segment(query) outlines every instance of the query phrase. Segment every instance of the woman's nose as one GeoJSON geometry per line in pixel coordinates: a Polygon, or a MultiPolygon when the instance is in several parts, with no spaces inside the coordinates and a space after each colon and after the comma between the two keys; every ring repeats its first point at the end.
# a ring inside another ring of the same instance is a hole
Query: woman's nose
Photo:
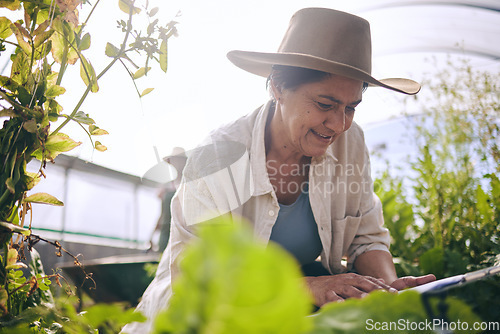
{"type": "Polygon", "coordinates": [[[336,133],[340,133],[344,132],[345,128],[345,113],[340,109],[336,109],[329,112],[327,117],[324,123],[325,126],[336,133]]]}

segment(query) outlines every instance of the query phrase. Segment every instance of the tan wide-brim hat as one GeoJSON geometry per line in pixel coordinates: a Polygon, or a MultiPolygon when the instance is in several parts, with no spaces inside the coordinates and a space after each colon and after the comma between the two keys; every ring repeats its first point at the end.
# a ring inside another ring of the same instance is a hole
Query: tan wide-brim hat
{"type": "Polygon", "coordinates": [[[266,53],[235,50],[228,53],[227,56],[232,63],[241,68],[254,74],[265,77],[269,77],[273,65],[282,65],[306,68],[339,75],[363,81],[371,85],[379,86],[410,95],[416,94],[420,89],[420,84],[410,79],[398,78],[391,78],[378,80],[371,76],[371,37],[369,21],[351,14],[335,10],[323,8],[304,8],[295,13],[291,20],[287,31],[276,53],[266,53]]]}

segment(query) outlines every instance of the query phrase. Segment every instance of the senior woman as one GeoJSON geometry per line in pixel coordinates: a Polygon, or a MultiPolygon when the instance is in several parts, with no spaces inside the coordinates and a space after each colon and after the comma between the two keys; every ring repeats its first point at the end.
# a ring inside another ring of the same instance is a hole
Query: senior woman
{"type": "MultiPolygon", "coordinates": [[[[232,51],[227,56],[235,65],[250,72],[267,78],[272,100],[253,112],[211,133],[206,142],[191,155],[186,166],[182,183],[172,203],[172,225],[170,242],[161,260],[156,277],[146,291],[138,307],[151,321],[158,311],[166,307],[172,293],[170,285],[178,273],[177,260],[187,242],[194,237],[196,225],[221,215],[243,216],[253,224],[256,237],[265,241],[279,243],[293,255],[302,266],[307,284],[318,306],[352,297],[362,297],[373,290],[382,289],[394,291],[435,280],[433,275],[397,278],[389,249],[390,237],[384,226],[381,203],[373,193],[368,154],[361,129],[353,120],[356,106],[362,101],[362,93],[369,84],[408,94],[416,94],[420,88],[419,83],[406,79],[377,80],[371,76],[371,41],[368,21],[353,15],[329,9],[307,8],[298,11],[293,17],[277,53],[232,51]],[[347,259],[347,268],[342,264],[343,257],[347,259]]],[[[147,332],[151,325],[147,324],[131,324],[123,329],[126,333],[147,332]]]]}

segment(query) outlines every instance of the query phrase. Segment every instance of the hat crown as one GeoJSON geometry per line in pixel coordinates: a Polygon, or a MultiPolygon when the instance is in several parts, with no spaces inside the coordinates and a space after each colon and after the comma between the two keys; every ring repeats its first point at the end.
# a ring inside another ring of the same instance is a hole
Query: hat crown
{"type": "Polygon", "coordinates": [[[227,56],[235,65],[245,70],[263,77],[270,77],[273,65],[279,65],[305,68],[343,76],[365,82],[369,84],[382,87],[406,94],[416,94],[420,89],[420,84],[410,79],[401,78],[377,79],[371,76],[371,36],[369,23],[364,19],[348,13],[324,8],[305,8],[294,14],[277,53],[268,53],[233,50],[229,52],[227,56]]]}
{"type": "Polygon", "coordinates": [[[371,60],[372,56],[371,47],[371,35],[369,22],[357,16],[331,9],[319,8],[305,8],[295,13],[291,20],[287,31],[278,49],[278,53],[290,53],[303,54],[324,59],[356,68],[365,72],[371,75],[371,60]]]}

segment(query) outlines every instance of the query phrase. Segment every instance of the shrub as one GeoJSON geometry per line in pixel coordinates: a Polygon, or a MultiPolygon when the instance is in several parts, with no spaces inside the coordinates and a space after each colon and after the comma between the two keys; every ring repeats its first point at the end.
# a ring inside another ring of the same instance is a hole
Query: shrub
{"type": "MultiPolygon", "coordinates": [[[[397,258],[397,268],[399,275],[433,273],[440,278],[480,269],[498,263],[500,250],[500,183],[498,177],[500,166],[498,143],[500,120],[500,87],[499,76],[488,72],[474,71],[467,61],[452,65],[438,73],[435,80],[427,83],[432,95],[416,101],[422,106],[423,114],[411,119],[415,121],[411,126],[410,131],[416,146],[417,154],[406,166],[411,175],[390,175],[386,172],[379,181],[378,194],[384,204],[384,217],[393,237],[392,252],[397,258]]],[[[500,317],[500,301],[496,298],[500,293],[500,279],[496,278],[479,282],[452,292],[469,303],[478,314],[488,321],[497,321],[500,317]]]]}

